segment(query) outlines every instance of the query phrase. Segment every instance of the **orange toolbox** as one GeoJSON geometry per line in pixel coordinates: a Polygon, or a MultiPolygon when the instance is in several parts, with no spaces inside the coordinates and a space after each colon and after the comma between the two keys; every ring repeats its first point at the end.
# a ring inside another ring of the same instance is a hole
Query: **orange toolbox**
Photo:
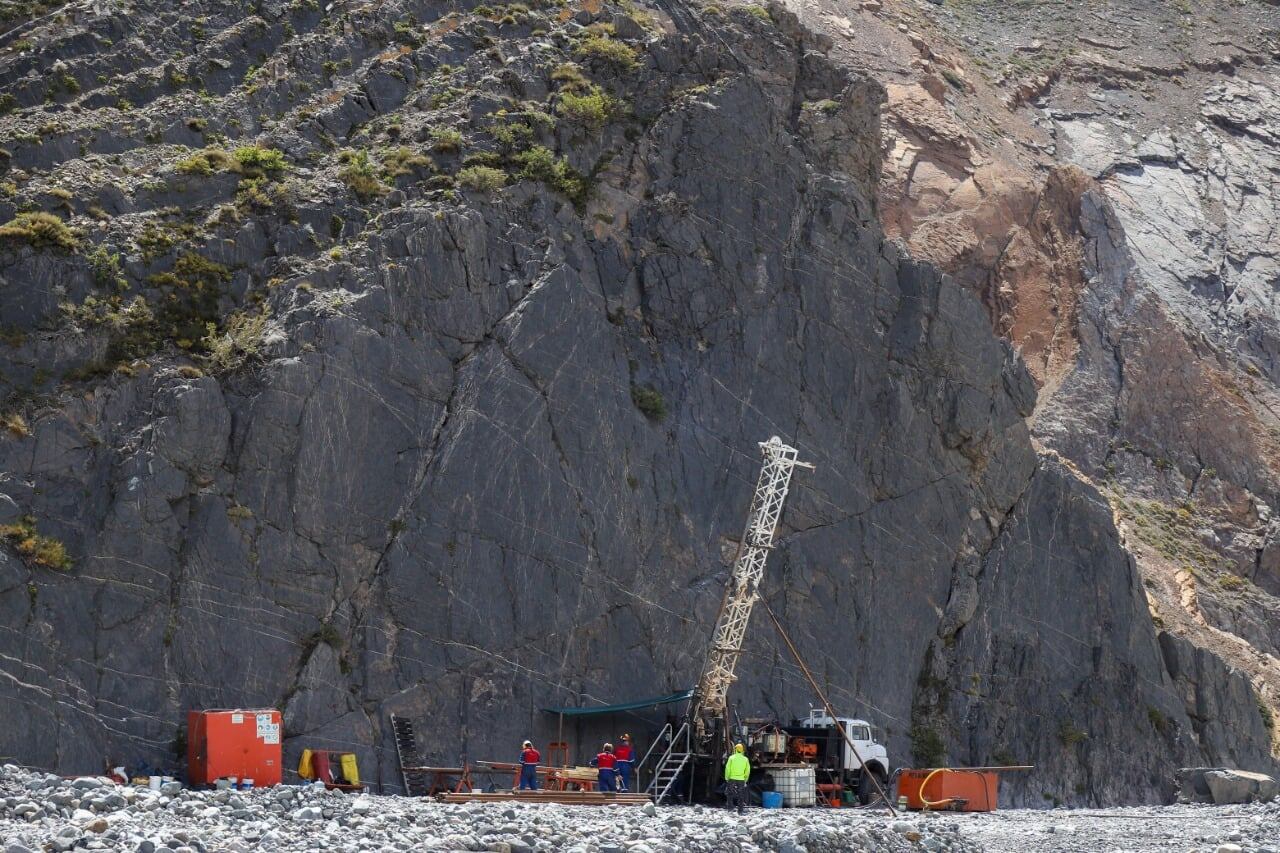
{"type": "Polygon", "coordinates": [[[987,812],[996,810],[998,801],[998,774],[991,770],[936,768],[906,769],[901,771],[898,780],[899,803],[905,796],[907,809],[915,810],[949,810],[971,812],[987,812]]]}
{"type": "Polygon", "coordinates": [[[243,781],[251,780],[254,787],[276,785],[282,782],[282,729],[280,712],[272,709],[248,710],[247,709],[188,711],[188,738],[187,742],[188,776],[190,785],[209,785],[221,778],[234,777],[243,781]]]}

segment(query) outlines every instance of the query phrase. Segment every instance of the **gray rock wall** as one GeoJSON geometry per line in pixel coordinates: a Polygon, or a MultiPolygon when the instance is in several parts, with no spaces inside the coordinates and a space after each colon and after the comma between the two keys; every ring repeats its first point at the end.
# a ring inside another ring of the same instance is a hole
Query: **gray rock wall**
{"type": "MultiPolygon", "coordinates": [[[[285,272],[267,295],[274,319],[262,362],[236,374],[190,378],[163,358],[132,376],[116,374],[37,412],[28,437],[0,441],[6,521],[26,512],[66,544],[76,563],[66,574],[31,566],[6,549],[0,572],[0,702],[19,711],[0,733],[0,753],[67,772],[118,762],[165,761],[189,707],[282,707],[289,760],[305,745],[355,749],[365,774],[393,788],[398,781],[386,718],[392,712],[416,718],[429,763],[510,756],[521,738],[555,733],[543,706],[624,700],[684,688],[695,679],[759,461],[754,443],[778,433],[818,468],[799,475],[764,589],[840,706],[885,727],[895,766],[934,741],[947,761],[986,763],[1012,757],[1043,769],[1008,789],[1016,802],[1156,799],[1177,762],[1217,763],[1232,749],[1255,756],[1260,731],[1238,733],[1250,746],[1196,738],[1105,507],[1058,462],[1038,459],[1025,427],[1035,396],[1028,374],[970,295],[883,241],[875,216],[879,87],[836,72],[783,12],[775,25],[742,13],[714,29],[678,6],[633,84],[635,124],[598,142],[600,187],[586,214],[530,183],[455,204],[406,193],[336,259],[294,270],[274,256],[300,235],[261,238],[255,218],[214,249],[256,275],[285,272]],[[638,408],[634,389],[655,389],[666,413],[638,408]],[[703,90],[676,97],[691,68],[710,81],[703,90]]],[[[762,616],[756,619],[735,692],[742,713],[802,714],[812,699],[762,616]]],[[[1195,679],[1229,685],[1231,673],[1200,665],[1195,679]]],[[[50,276],[84,276],[72,258],[50,276]]],[[[5,269],[33,269],[24,249],[5,269]]]]}

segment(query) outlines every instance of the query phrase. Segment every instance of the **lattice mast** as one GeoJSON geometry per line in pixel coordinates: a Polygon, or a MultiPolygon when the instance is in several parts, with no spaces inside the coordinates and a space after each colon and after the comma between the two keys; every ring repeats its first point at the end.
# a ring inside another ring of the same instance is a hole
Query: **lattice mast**
{"type": "Polygon", "coordinates": [[[764,459],[731,575],[720,610],[705,664],[690,707],[690,718],[700,739],[708,735],[708,723],[727,714],[727,690],[736,679],[735,670],[742,648],[751,613],[758,596],[758,589],[795,467],[813,469],[813,465],[797,461],[798,452],[775,436],[760,445],[764,459]]]}

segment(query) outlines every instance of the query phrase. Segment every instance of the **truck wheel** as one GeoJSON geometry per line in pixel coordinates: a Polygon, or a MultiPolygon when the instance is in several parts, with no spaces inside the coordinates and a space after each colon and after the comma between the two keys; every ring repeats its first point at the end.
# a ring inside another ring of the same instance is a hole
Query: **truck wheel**
{"type": "Polygon", "coordinates": [[[887,780],[883,773],[874,769],[865,769],[859,774],[858,787],[858,800],[861,805],[868,805],[879,796],[877,792],[876,786],[872,780],[873,775],[881,790],[885,790],[887,780]]]}

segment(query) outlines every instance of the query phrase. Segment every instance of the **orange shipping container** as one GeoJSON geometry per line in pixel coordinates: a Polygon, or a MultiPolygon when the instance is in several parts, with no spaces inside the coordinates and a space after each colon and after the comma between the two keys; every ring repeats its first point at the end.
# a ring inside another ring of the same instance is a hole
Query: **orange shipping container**
{"type": "Polygon", "coordinates": [[[213,784],[217,779],[234,776],[240,779],[252,779],[255,787],[281,784],[282,778],[281,713],[275,710],[236,710],[194,711],[188,712],[188,777],[191,785],[213,784]]]}
{"type": "Polygon", "coordinates": [[[930,806],[935,809],[951,808],[953,800],[964,800],[963,804],[958,806],[959,810],[969,812],[984,812],[996,810],[998,799],[998,774],[994,772],[957,769],[905,769],[900,772],[898,783],[898,795],[907,797],[907,808],[915,810],[925,809],[925,800],[938,805],[930,806]]]}

